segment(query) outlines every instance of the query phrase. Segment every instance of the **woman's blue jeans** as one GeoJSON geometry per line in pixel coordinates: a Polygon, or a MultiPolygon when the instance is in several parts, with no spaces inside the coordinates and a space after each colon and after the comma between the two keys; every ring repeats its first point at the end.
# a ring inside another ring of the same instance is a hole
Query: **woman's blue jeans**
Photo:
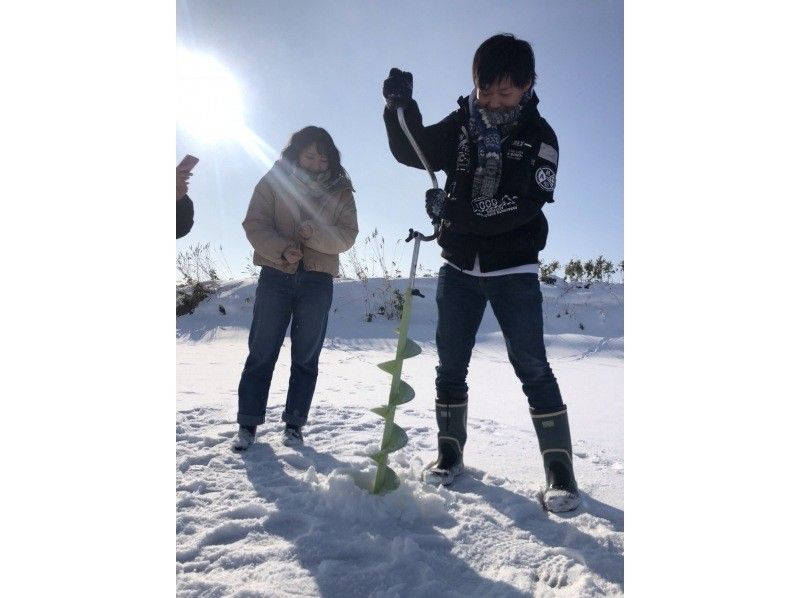
{"type": "Polygon", "coordinates": [[[244,425],[259,425],[264,423],[268,395],[276,362],[288,327],[291,320],[291,368],[287,398],[282,420],[288,424],[301,426],[306,423],[318,376],[318,363],[326,332],[329,312],[332,301],[332,275],[325,273],[307,271],[301,266],[295,274],[288,274],[266,266],[262,267],[256,292],[252,323],[249,336],[249,354],[245,363],[238,389],[238,408],[237,423],[244,425]]]}

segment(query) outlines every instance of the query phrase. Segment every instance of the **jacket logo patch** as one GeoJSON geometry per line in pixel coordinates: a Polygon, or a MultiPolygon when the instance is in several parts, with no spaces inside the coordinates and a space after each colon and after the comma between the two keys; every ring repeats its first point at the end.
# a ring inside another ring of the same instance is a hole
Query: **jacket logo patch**
{"type": "Polygon", "coordinates": [[[550,168],[546,166],[540,166],[535,173],[535,179],[538,185],[545,191],[552,192],[555,186],[555,172],[550,168]]]}
{"type": "Polygon", "coordinates": [[[501,199],[485,197],[476,198],[472,200],[472,207],[473,211],[477,216],[485,218],[493,217],[508,212],[513,211],[518,209],[517,201],[516,197],[512,198],[505,194],[501,199]]]}
{"type": "Polygon", "coordinates": [[[522,159],[523,155],[523,149],[510,149],[506,151],[506,157],[509,159],[518,160],[522,159]]]}
{"type": "Polygon", "coordinates": [[[558,164],[558,151],[553,147],[545,143],[541,143],[540,150],[538,156],[543,159],[548,161],[554,164],[558,164]]]}

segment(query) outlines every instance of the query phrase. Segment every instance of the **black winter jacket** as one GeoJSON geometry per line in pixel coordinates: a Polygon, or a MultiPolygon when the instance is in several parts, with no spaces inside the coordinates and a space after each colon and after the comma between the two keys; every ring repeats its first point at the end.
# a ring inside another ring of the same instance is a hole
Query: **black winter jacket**
{"type": "Polygon", "coordinates": [[[176,239],[183,237],[189,233],[193,225],[193,218],[194,212],[193,203],[187,194],[186,195],[176,202],[176,239]]]}
{"type": "MultiPolygon", "coordinates": [[[[443,258],[463,269],[472,269],[478,254],[482,271],[487,272],[538,262],[538,252],[544,248],[548,232],[547,221],[541,209],[545,203],[552,203],[558,160],[558,143],[555,133],[538,111],[535,92],[520,116],[518,125],[502,142],[502,172],[497,197],[472,201],[472,178],[477,165],[477,146],[467,138],[469,115],[468,98],[458,99],[459,108],[437,124],[424,127],[418,106],[413,99],[404,112],[406,122],[434,171],[444,170],[447,176],[445,187],[448,196],[443,217],[450,225],[443,226],[439,239],[443,258]]],[[[391,152],[400,163],[417,168],[424,168],[399,125],[396,111],[385,108],[384,117],[391,152]]]]}

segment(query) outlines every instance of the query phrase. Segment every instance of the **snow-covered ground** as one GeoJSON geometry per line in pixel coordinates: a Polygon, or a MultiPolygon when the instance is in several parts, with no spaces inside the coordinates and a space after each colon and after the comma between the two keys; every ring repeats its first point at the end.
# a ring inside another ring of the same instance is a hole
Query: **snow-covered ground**
{"type": "MultiPolygon", "coordinates": [[[[416,399],[398,409],[397,422],[408,432],[409,444],[389,458],[402,483],[400,489],[382,498],[366,494],[353,480],[368,476],[375,464],[365,455],[379,443],[383,420],[368,410],[387,401],[390,377],[374,365],[394,357],[397,321],[378,316],[366,323],[364,297],[374,312],[381,281],[371,280],[367,292],[358,281],[336,281],[328,334],[320,361],[320,374],[302,448],[286,448],[277,441],[289,372],[288,338],[276,367],[265,424],[259,428],[258,443],[243,455],[230,452],[230,438],[234,435],[238,379],[244,361],[256,279],[227,282],[192,314],[177,319],[177,587],[179,596],[370,596],[377,597],[440,596],[618,596],[623,587],[623,285],[594,283],[589,289],[543,285],[546,343],[570,415],[577,478],[585,497],[577,513],[559,516],[542,510],[540,501],[543,471],[525,397],[508,361],[498,324],[488,306],[470,365],[469,437],[465,452],[466,472],[448,489],[428,487],[419,481],[420,472],[436,455],[434,401],[435,278],[421,278],[417,285],[426,298],[415,297],[410,336],[423,347],[423,354],[404,362],[404,379],[416,389],[416,399]]],[[[408,281],[398,280],[392,283],[402,290],[408,281]]]]}

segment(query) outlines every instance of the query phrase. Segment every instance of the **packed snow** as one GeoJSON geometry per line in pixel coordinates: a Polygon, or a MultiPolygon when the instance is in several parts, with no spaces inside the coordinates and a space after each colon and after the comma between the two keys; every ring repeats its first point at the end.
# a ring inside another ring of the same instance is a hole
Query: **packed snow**
{"type": "Polygon", "coordinates": [[[270,392],[266,423],[259,427],[256,444],[243,454],[230,451],[236,431],[237,385],[246,354],[256,278],[227,282],[191,314],[177,318],[177,530],[177,592],[179,596],[328,596],[410,597],[414,596],[571,597],[623,595],[623,505],[623,285],[606,283],[542,285],[547,351],[569,410],[577,479],[583,493],[583,505],[574,513],[558,515],[544,511],[540,502],[544,474],[524,394],[509,362],[499,325],[488,306],[470,365],[469,435],[465,450],[465,472],[448,488],[429,487],[420,481],[421,470],[436,457],[436,426],[434,412],[436,277],[417,279],[417,287],[426,297],[414,297],[409,336],[422,346],[423,354],[404,362],[403,378],[416,389],[416,399],[398,409],[397,422],[408,432],[409,444],[389,458],[402,483],[399,489],[385,496],[372,496],[360,488],[375,470],[367,455],[378,446],[384,421],[368,410],[387,402],[390,377],[375,366],[394,357],[398,321],[376,313],[395,288],[403,291],[408,280],[334,281],[334,298],[314,402],[304,431],[305,446],[290,448],[280,444],[282,410],[289,377],[289,338],[285,340],[270,392]]]}

